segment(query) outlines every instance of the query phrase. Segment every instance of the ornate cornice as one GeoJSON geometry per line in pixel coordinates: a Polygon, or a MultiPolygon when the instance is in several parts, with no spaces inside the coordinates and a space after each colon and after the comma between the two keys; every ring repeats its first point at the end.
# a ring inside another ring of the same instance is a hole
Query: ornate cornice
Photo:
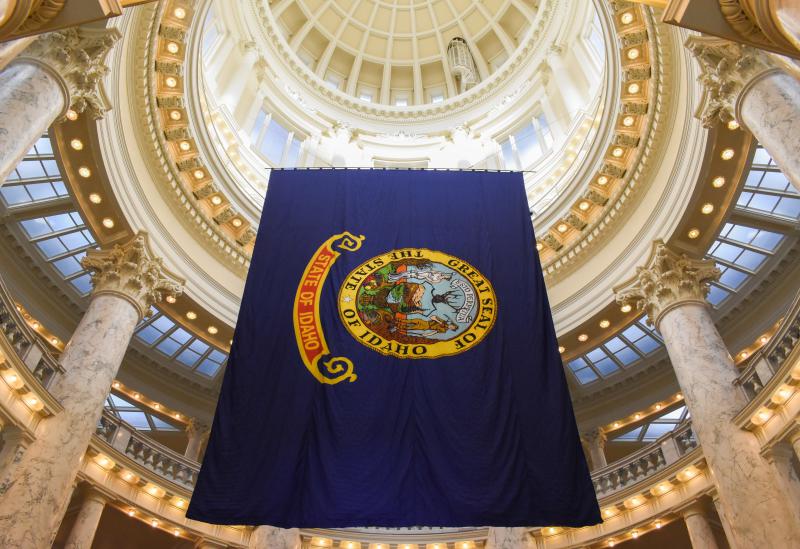
{"type": "Polygon", "coordinates": [[[107,250],[89,250],[80,263],[83,267],[91,272],[93,285],[92,295],[110,294],[119,296],[128,301],[136,308],[141,319],[146,316],[151,306],[168,296],[176,297],[182,293],[182,285],[186,282],[165,268],[161,259],[154,257],[149,245],[147,232],[141,231],[125,244],[117,244],[107,250]]]}
{"type": "Polygon", "coordinates": [[[633,305],[636,309],[647,314],[648,322],[657,326],[664,314],[673,308],[688,303],[707,304],[706,297],[710,288],[710,282],[718,280],[721,273],[713,260],[697,260],[671,250],[663,241],[658,240],[653,243],[650,257],[644,267],[637,267],[636,275],[628,281],[614,288],[617,303],[621,305],[633,305]]]}
{"type": "Polygon", "coordinates": [[[102,29],[83,27],[74,27],[59,31],[41,35],[19,56],[18,60],[31,60],[49,68],[69,93],[68,107],[78,113],[86,113],[96,119],[102,118],[111,107],[102,84],[103,79],[109,70],[105,63],[106,58],[112,47],[121,38],[121,34],[116,28],[102,29]]]}

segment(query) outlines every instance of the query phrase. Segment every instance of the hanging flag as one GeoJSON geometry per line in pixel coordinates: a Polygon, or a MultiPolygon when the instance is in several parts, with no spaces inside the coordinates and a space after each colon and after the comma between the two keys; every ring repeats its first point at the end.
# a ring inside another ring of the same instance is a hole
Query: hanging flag
{"type": "Polygon", "coordinates": [[[600,521],[596,498],[581,448],[558,349],[533,232],[521,173],[371,170],[273,170],[211,436],[187,516],[208,523],[331,528],[348,527],[592,525],[600,521]]]}

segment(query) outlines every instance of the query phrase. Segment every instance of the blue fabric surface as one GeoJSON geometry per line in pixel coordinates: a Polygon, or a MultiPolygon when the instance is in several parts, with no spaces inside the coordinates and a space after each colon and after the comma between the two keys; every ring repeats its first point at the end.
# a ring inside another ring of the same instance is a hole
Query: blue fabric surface
{"type": "Polygon", "coordinates": [[[186,517],[211,523],[331,528],[361,526],[582,526],[600,523],[598,505],[579,441],[551,317],[521,173],[373,170],[273,170],[210,440],[186,517]],[[349,358],[357,378],[333,384],[318,381],[303,362],[295,330],[295,299],[310,261],[329,237],[346,231],[364,239],[355,251],[340,251],[320,287],[319,320],[331,354],[349,358]],[[446,340],[464,328],[475,313],[495,316],[480,329],[480,341],[454,355],[440,356],[410,359],[384,354],[358,335],[366,323],[385,336],[409,342],[446,340]],[[356,298],[362,323],[348,332],[341,308],[353,304],[340,294],[353,271],[376,257],[407,249],[435,250],[455,259],[450,272],[446,263],[402,262],[370,272],[356,298]],[[496,308],[480,309],[486,286],[493,290],[496,308]],[[459,259],[480,274],[457,269],[459,259]],[[472,290],[478,302],[468,315],[472,290]]]}

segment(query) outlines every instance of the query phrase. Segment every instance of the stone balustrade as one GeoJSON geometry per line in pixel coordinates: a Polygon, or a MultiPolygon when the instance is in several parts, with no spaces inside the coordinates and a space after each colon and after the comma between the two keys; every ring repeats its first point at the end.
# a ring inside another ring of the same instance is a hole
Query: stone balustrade
{"type": "Polygon", "coordinates": [[[655,473],[670,465],[697,446],[697,442],[691,430],[691,425],[686,423],[673,431],[664,435],[654,442],[635,452],[592,473],[592,479],[598,499],[606,498],[621,490],[626,489],[645,481],[655,473]]]}
{"type": "Polygon", "coordinates": [[[193,461],[155,441],[105,410],[98,423],[95,436],[106,442],[119,452],[162,479],[191,491],[194,487],[199,469],[199,464],[193,461]]]}

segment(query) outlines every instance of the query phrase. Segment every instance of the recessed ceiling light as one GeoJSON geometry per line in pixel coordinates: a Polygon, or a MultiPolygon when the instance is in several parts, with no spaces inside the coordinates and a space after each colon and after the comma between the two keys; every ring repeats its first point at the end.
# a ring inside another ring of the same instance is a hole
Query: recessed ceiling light
{"type": "Polygon", "coordinates": [[[630,312],[632,310],[632,306],[629,304],[625,304],[621,306],[621,312],[626,313],[630,312]]]}
{"type": "Polygon", "coordinates": [[[90,202],[94,204],[100,204],[102,201],[102,197],[97,193],[90,193],[88,197],[90,202]]]}
{"type": "Polygon", "coordinates": [[[699,237],[700,233],[699,229],[695,228],[692,228],[687,234],[687,236],[691,239],[695,239],[699,237]]]}
{"type": "Polygon", "coordinates": [[[625,12],[621,15],[620,19],[623,24],[627,25],[633,22],[634,18],[634,16],[632,12],[628,11],[629,12],[625,12]]]}
{"type": "Polygon", "coordinates": [[[726,182],[726,178],[722,176],[718,176],[712,180],[712,186],[715,188],[720,188],[724,186],[726,182]]]}
{"type": "Polygon", "coordinates": [[[182,116],[180,112],[181,111],[174,110],[170,111],[169,116],[173,121],[177,121],[181,119],[182,116]]]}
{"type": "Polygon", "coordinates": [[[79,116],[77,112],[71,109],[69,109],[66,113],[66,117],[68,120],[73,121],[77,120],[79,116]]]}
{"type": "Polygon", "coordinates": [[[84,178],[88,178],[90,177],[92,173],[90,169],[89,168],[85,166],[81,166],[78,170],[79,175],[84,178]]]}
{"type": "MultiPolygon", "coordinates": [[[[629,60],[633,60],[637,59],[640,55],[640,50],[637,48],[631,48],[627,53],[627,57],[629,60]]],[[[636,92],[631,92],[634,93],[636,92]]]]}
{"type": "Polygon", "coordinates": [[[578,206],[581,211],[585,211],[589,209],[590,208],[590,204],[589,202],[584,200],[585,201],[581,201],[578,206]]]}
{"type": "Polygon", "coordinates": [[[537,242],[536,245],[536,247],[537,251],[541,251],[543,248],[543,244],[541,242],[537,242]]]}
{"type": "Polygon", "coordinates": [[[115,225],[115,223],[113,219],[107,217],[102,220],[102,222],[103,226],[109,229],[112,229],[115,225]]]}
{"type": "Polygon", "coordinates": [[[622,122],[625,127],[632,127],[635,122],[635,118],[632,116],[627,116],[623,118],[623,122],[622,122]]]}
{"type": "Polygon", "coordinates": [[[730,120],[727,125],[728,129],[733,131],[738,129],[740,128],[740,124],[735,120],[730,120]]]}
{"type": "Polygon", "coordinates": [[[565,352],[565,347],[561,346],[559,346],[558,349],[559,353],[562,354],[565,352]]]}
{"type": "Polygon", "coordinates": [[[609,180],[607,176],[603,175],[602,175],[598,177],[597,182],[599,185],[603,186],[607,184],[609,180]]]}
{"type": "Polygon", "coordinates": [[[191,144],[187,141],[181,141],[179,145],[179,148],[183,151],[189,151],[191,148],[191,144]]]}
{"type": "Polygon", "coordinates": [[[599,326],[604,329],[608,328],[610,325],[610,321],[606,319],[604,319],[599,322],[599,326]]]}
{"type": "Polygon", "coordinates": [[[218,333],[218,328],[212,325],[207,328],[208,333],[214,335],[218,333]]]}
{"type": "Polygon", "coordinates": [[[176,302],[176,297],[172,295],[167,295],[165,299],[168,303],[173,304],[176,302]]]}
{"type": "Polygon", "coordinates": [[[586,334],[580,334],[577,339],[581,342],[584,342],[588,340],[589,336],[586,334]]]}
{"type": "Polygon", "coordinates": [[[728,160],[732,159],[735,155],[735,151],[730,148],[726,148],[728,149],[723,150],[721,154],[721,158],[724,160],[728,160]]]}
{"type": "Polygon", "coordinates": [[[710,203],[705,203],[701,208],[701,212],[706,215],[711,214],[714,210],[714,205],[710,203]]]}
{"type": "Polygon", "coordinates": [[[222,199],[220,196],[216,195],[211,198],[211,203],[214,205],[219,205],[222,203],[222,199]]]}
{"type": "Polygon", "coordinates": [[[565,233],[568,229],[568,226],[564,223],[562,223],[557,226],[557,231],[561,233],[565,233]]]}
{"type": "Polygon", "coordinates": [[[202,170],[198,169],[193,172],[193,175],[195,179],[201,179],[205,176],[205,172],[202,170]]]}
{"type": "Polygon", "coordinates": [[[183,7],[178,7],[174,9],[173,13],[176,18],[180,19],[184,19],[186,16],[186,11],[183,7]]]}
{"type": "Polygon", "coordinates": [[[186,316],[188,319],[193,320],[197,318],[197,314],[193,311],[187,311],[186,316]]]}
{"type": "Polygon", "coordinates": [[[179,50],[179,45],[175,42],[168,42],[166,47],[167,51],[173,54],[176,54],[179,50]]]}
{"type": "Polygon", "coordinates": [[[174,77],[170,76],[165,79],[165,84],[169,87],[174,89],[177,85],[177,79],[174,77]]]}
{"type": "Polygon", "coordinates": [[[240,218],[233,218],[231,222],[234,227],[238,228],[242,226],[243,222],[240,218]]]}
{"type": "Polygon", "coordinates": [[[637,83],[630,83],[627,89],[629,94],[638,94],[641,88],[639,84],[637,83]]]}
{"type": "Polygon", "coordinates": [[[612,154],[615,158],[619,158],[622,157],[624,153],[624,149],[620,147],[616,147],[612,150],[612,154]]]}
{"type": "Polygon", "coordinates": [[[79,151],[83,149],[83,142],[79,139],[75,138],[70,141],[70,145],[74,150],[79,151]]]}

